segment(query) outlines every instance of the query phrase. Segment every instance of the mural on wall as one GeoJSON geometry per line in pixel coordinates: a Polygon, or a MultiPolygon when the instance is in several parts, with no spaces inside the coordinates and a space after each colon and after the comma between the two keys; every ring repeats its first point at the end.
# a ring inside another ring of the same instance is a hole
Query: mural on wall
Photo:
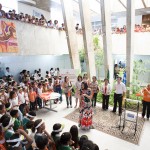
{"type": "Polygon", "coordinates": [[[16,34],[16,29],[15,24],[11,22],[1,21],[0,22],[0,53],[14,53],[18,52],[18,46],[16,34]]]}

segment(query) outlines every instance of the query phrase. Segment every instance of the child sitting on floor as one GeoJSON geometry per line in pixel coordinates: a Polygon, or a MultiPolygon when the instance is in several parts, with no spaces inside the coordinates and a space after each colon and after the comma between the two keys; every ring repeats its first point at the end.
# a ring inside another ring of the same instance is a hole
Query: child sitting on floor
{"type": "Polygon", "coordinates": [[[18,120],[19,115],[18,110],[11,110],[10,115],[11,115],[13,120],[14,120],[14,126],[13,127],[14,131],[19,130],[17,129],[21,128],[21,121],[18,120]]]}

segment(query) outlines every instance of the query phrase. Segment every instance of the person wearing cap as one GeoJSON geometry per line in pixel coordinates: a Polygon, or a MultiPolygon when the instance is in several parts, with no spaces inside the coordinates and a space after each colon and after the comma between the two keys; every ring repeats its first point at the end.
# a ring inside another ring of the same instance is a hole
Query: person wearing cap
{"type": "Polygon", "coordinates": [[[142,103],[143,104],[142,115],[143,119],[144,118],[146,113],[147,119],[148,120],[149,120],[150,114],[150,84],[148,84],[142,91],[143,100],[142,103]]]}
{"type": "Polygon", "coordinates": [[[8,145],[8,148],[14,150],[28,150],[26,149],[30,148],[31,145],[33,141],[31,137],[29,136],[28,135],[24,130],[20,129],[18,129],[16,134],[15,132],[7,141],[6,139],[6,141],[8,145]],[[23,145],[25,144],[22,144],[22,138],[20,137],[24,137],[26,139],[27,143],[28,144],[23,145]]]}
{"type": "Polygon", "coordinates": [[[101,88],[102,96],[103,101],[102,102],[102,109],[104,110],[108,110],[109,104],[109,98],[111,91],[111,89],[108,79],[104,79],[104,83],[101,88]]]}
{"type": "Polygon", "coordinates": [[[63,128],[64,128],[62,124],[58,123],[57,123],[53,125],[53,132],[52,130],[51,136],[53,139],[56,145],[56,147],[59,146],[57,145],[60,139],[60,135],[61,137],[60,133],[62,132],[63,128]]]}
{"type": "Polygon", "coordinates": [[[72,139],[70,132],[69,134],[69,132],[65,132],[61,135],[60,140],[60,144],[58,148],[58,150],[72,150],[72,147],[70,145],[72,142],[71,138],[72,139]]]}
{"type": "Polygon", "coordinates": [[[111,112],[116,113],[117,106],[117,102],[119,105],[119,117],[122,113],[122,103],[123,99],[125,96],[126,91],[126,87],[124,83],[123,84],[122,79],[123,78],[119,77],[117,78],[117,82],[114,87],[115,92],[114,95],[114,104],[113,111],[111,112]]]}

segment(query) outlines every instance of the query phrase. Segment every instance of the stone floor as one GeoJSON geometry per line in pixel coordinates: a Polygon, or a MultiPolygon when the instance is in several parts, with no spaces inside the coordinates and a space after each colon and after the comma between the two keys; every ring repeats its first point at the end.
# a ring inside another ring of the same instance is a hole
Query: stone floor
{"type": "MultiPolygon", "coordinates": [[[[150,149],[149,145],[150,141],[150,121],[147,121],[146,119],[141,137],[141,141],[140,139],[139,145],[135,145],[130,143],[114,137],[99,131],[92,129],[88,131],[85,131],[79,130],[79,135],[81,135],[86,134],[89,138],[89,139],[93,141],[99,146],[100,150],[148,150],[150,149]]],[[[67,114],[71,113],[76,108],[66,108],[66,102],[64,97],[63,96],[64,101],[60,104],[55,104],[52,106],[58,106],[54,109],[58,111],[59,112],[55,112],[44,109],[37,111],[37,118],[40,118],[44,120],[42,121],[45,121],[47,132],[48,130],[50,134],[51,133],[53,124],[57,123],[61,123],[65,125],[65,127],[63,131],[65,132],[69,131],[71,126],[73,125],[77,125],[77,124],[64,118],[67,114]]],[[[73,107],[75,104],[75,100],[73,97],[73,107]]],[[[99,106],[101,105],[99,104],[98,104],[99,106]]],[[[110,109],[111,111],[111,108],[110,109]]]]}

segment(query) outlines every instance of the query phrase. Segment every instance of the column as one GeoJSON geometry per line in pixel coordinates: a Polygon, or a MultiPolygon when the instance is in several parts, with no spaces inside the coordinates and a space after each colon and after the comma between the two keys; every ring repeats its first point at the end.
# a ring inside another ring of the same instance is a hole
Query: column
{"type": "Polygon", "coordinates": [[[79,5],[81,21],[83,34],[83,38],[85,53],[86,62],[87,68],[87,73],[90,80],[93,77],[91,76],[96,76],[95,58],[95,56],[93,46],[92,30],[91,19],[90,10],[88,2],[88,0],[79,0],[79,5]]]}
{"type": "Polygon", "coordinates": [[[101,11],[101,15],[102,27],[103,43],[104,59],[105,76],[105,78],[108,78],[108,74],[109,74],[109,78],[111,85],[113,82],[113,75],[114,67],[112,57],[112,39],[111,22],[111,17],[110,4],[110,0],[102,0],[100,1],[101,11]]]}
{"type": "Polygon", "coordinates": [[[134,52],[134,36],[135,20],[135,15],[134,0],[127,0],[127,8],[126,23],[127,28],[126,43],[126,66],[127,82],[127,87],[130,87],[130,83],[132,82],[133,72],[133,68],[134,52]]]}
{"type": "Polygon", "coordinates": [[[50,0],[34,0],[36,3],[36,7],[43,10],[50,12],[50,0]]]}
{"type": "Polygon", "coordinates": [[[78,69],[80,73],[81,69],[80,63],[79,56],[77,41],[76,32],[75,28],[75,24],[73,20],[73,18],[74,20],[73,15],[72,0],[61,0],[62,7],[62,11],[65,25],[66,35],[68,46],[70,58],[71,64],[72,69],[78,69]]]}

